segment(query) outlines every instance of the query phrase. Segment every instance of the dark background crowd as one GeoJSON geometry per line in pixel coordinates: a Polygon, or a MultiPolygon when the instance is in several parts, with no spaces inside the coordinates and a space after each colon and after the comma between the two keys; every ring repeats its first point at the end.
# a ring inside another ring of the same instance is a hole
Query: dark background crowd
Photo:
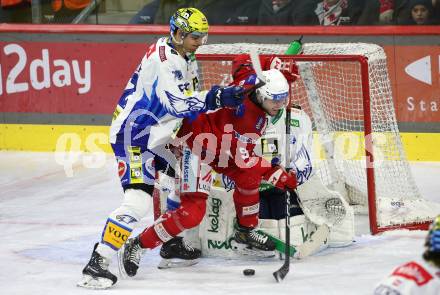
{"type": "MultiPolygon", "coordinates": [[[[433,25],[440,24],[440,0],[150,0],[146,0],[144,5],[135,15],[131,15],[126,21],[131,24],[168,24],[170,16],[180,7],[195,7],[201,10],[207,17],[210,25],[304,25],[308,26],[319,25],[433,25]]],[[[1,22],[12,23],[72,23],[79,14],[90,5],[95,4],[96,9],[89,9],[92,14],[105,13],[105,1],[87,0],[44,0],[38,1],[40,8],[36,11],[30,0],[1,0],[1,22]],[[40,18],[35,18],[35,13],[39,14],[40,18]]]]}

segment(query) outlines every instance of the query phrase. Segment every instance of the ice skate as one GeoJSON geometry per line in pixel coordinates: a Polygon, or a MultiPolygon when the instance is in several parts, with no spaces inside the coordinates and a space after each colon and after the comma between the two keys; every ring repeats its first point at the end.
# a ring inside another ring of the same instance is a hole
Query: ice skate
{"type": "Polygon", "coordinates": [[[140,244],[139,237],[129,239],[123,246],[118,253],[118,260],[119,270],[122,277],[131,277],[135,276],[139,267],[140,260],[142,255],[144,251],[140,244]]]}
{"type": "Polygon", "coordinates": [[[174,237],[174,238],[163,244],[160,251],[160,255],[162,259],[158,266],[159,269],[173,268],[180,267],[184,267],[193,265],[197,263],[198,259],[201,255],[201,251],[188,245],[182,237],[174,237]]]}
{"type": "Polygon", "coordinates": [[[117,282],[117,277],[110,272],[108,268],[110,262],[104,257],[99,254],[96,250],[98,243],[96,243],[90,260],[83,270],[83,278],[77,284],[77,286],[90,289],[105,289],[109,288],[117,282]]]}
{"type": "Polygon", "coordinates": [[[233,227],[235,228],[234,238],[231,242],[231,246],[233,250],[245,255],[255,256],[260,257],[275,257],[275,243],[265,234],[256,230],[257,229],[243,227],[237,224],[233,227]]]}

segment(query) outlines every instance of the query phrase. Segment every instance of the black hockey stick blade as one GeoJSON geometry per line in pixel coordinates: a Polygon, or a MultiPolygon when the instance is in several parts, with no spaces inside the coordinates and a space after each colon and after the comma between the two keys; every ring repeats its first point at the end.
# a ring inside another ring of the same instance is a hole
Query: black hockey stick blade
{"type": "Polygon", "coordinates": [[[275,279],[277,282],[281,282],[285,277],[289,271],[289,268],[290,264],[288,260],[285,260],[285,262],[281,267],[281,268],[273,273],[273,275],[275,279]]]}
{"type": "Polygon", "coordinates": [[[288,273],[290,268],[290,231],[289,224],[286,228],[286,238],[285,253],[284,262],[282,266],[276,271],[272,274],[277,282],[281,282],[285,277],[288,273]]]}

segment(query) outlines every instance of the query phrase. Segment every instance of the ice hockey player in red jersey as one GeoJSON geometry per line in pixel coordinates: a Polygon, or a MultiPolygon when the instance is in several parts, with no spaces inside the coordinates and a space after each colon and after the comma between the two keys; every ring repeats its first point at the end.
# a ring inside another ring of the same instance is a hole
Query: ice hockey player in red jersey
{"type": "MultiPolygon", "coordinates": [[[[212,180],[212,169],[227,176],[235,182],[235,190],[233,196],[237,216],[233,247],[245,254],[273,257],[275,246],[268,236],[257,231],[259,207],[259,187],[262,180],[282,189],[294,189],[297,185],[295,175],[280,166],[274,166],[254,153],[255,144],[264,132],[266,125],[266,114],[273,117],[288,104],[289,86],[286,76],[291,80],[293,76],[271,67],[281,63],[278,58],[269,58],[262,61],[266,85],[249,92],[243,104],[237,109],[226,109],[207,114],[201,114],[194,120],[189,119],[184,121],[178,135],[179,138],[185,138],[185,143],[182,151],[180,177],[180,207],[173,211],[163,214],[153,226],[147,228],[137,237],[128,241],[121,253],[121,266],[128,276],[135,276],[143,247],[151,249],[170,240],[183,231],[199,225],[205,215],[206,201],[210,191],[212,180]]],[[[234,80],[233,84],[252,90],[259,81],[254,72],[248,56],[243,54],[234,60],[232,70],[234,80]]]]}
{"type": "Polygon", "coordinates": [[[425,244],[426,249],[423,254],[423,258],[408,262],[399,266],[387,277],[380,282],[376,287],[374,293],[376,295],[386,295],[390,294],[401,295],[436,295],[440,294],[440,215],[435,219],[430,228],[425,244]]]}

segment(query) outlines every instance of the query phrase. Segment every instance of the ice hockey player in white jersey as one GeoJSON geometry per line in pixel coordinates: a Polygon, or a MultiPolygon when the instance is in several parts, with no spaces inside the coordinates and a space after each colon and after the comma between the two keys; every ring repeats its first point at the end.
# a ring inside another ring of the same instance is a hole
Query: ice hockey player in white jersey
{"type": "MultiPolygon", "coordinates": [[[[140,64],[129,81],[116,107],[110,130],[110,140],[118,165],[118,171],[124,194],[121,206],[109,214],[103,230],[100,242],[96,243],[90,260],[83,270],[83,277],[78,286],[88,288],[101,289],[110,287],[117,282],[117,277],[108,270],[111,259],[129,237],[135,225],[146,216],[152,205],[152,193],[157,167],[165,166],[167,162],[173,162],[174,158],[165,145],[170,142],[183,117],[194,117],[203,112],[223,107],[236,107],[242,103],[244,96],[243,87],[224,87],[214,86],[208,91],[200,91],[198,83],[198,70],[194,54],[197,49],[206,42],[208,35],[208,22],[203,13],[194,8],[181,8],[170,18],[170,36],[161,38],[149,47],[140,64]]],[[[173,246],[180,247],[182,251],[189,251],[178,238],[173,246]]]]}
{"type": "Polygon", "coordinates": [[[376,287],[374,291],[374,295],[436,295],[440,294],[440,216],[439,214],[431,225],[425,243],[425,251],[422,256],[422,259],[417,259],[398,266],[390,275],[382,280],[376,287]]]}

